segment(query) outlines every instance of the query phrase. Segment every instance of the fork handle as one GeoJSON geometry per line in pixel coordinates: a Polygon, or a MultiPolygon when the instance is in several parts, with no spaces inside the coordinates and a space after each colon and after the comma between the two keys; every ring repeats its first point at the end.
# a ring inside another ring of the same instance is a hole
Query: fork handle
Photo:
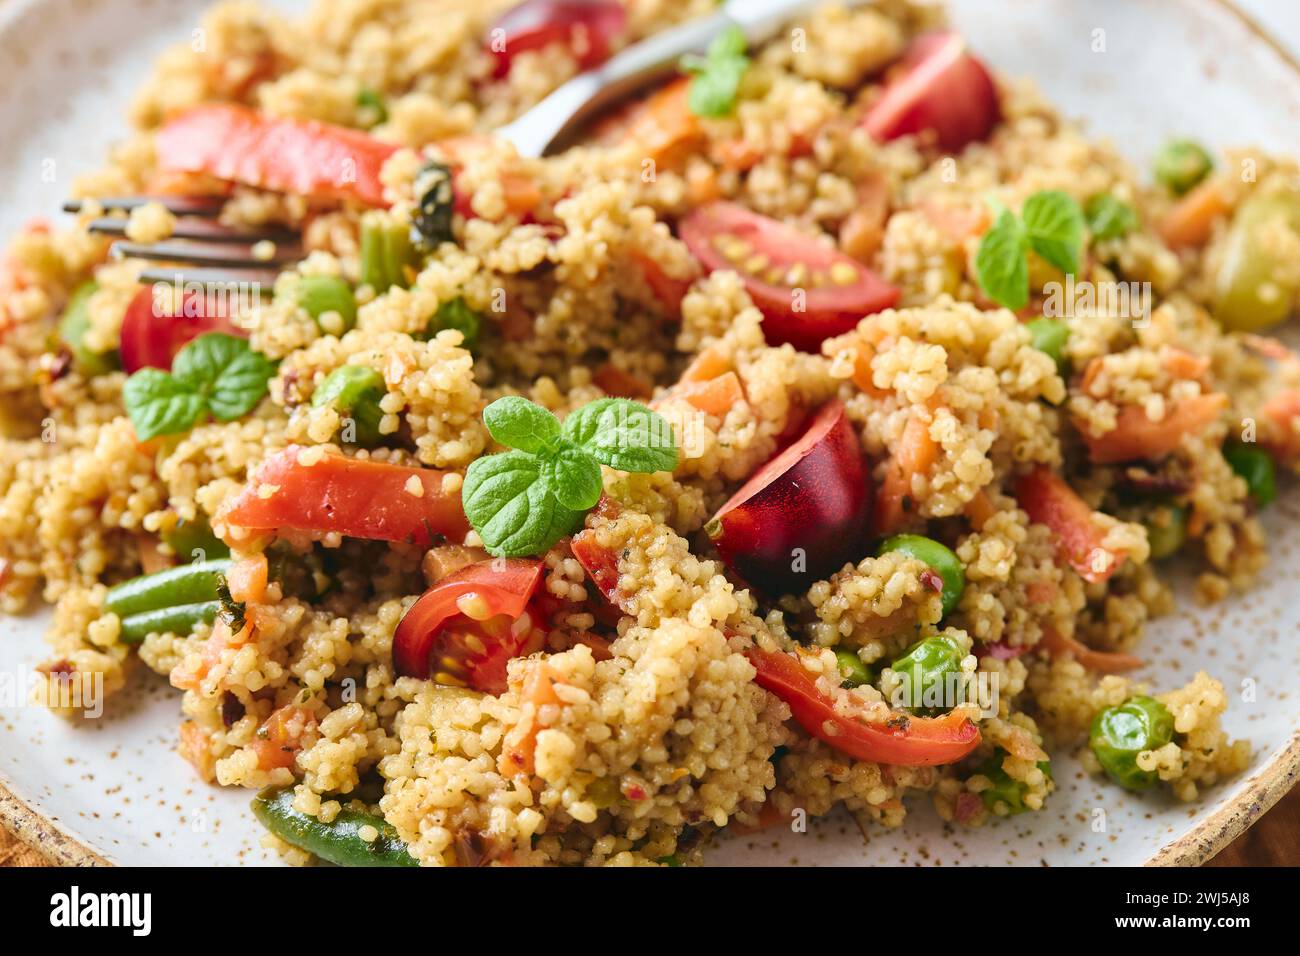
{"type": "Polygon", "coordinates": [[[687,54],[704,54],[712,40],[737,21],[722,11],[694,19],[628,47],[596,69],[578,75],[561,86],[513,122],[497,130],[497,134],[514,144],[521,155],[538,157],[559,148],[594,115],[643,88],[676,72],[680,58],[687,54]]]}

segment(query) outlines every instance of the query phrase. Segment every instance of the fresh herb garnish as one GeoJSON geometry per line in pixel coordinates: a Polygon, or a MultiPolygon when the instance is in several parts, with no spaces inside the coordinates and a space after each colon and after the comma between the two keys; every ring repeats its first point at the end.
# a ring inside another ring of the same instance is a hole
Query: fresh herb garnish
{"type": "Polygon", "coordinates": [[[747,41],[741,28],[733,24],[711,42],[705,57],[689,55],[682,58],[681,67],[693,75],[688,94],[688,107],[695,115],[713,118],[724,117],[733,111],[740,83],[751,62],[746,55],[747,41]]]}
{"type": "Polygon", "coordinates": [[[1133,206],[1120,200],[1108,193],[1100,193],[1092,196],[1085,202],[1084,213],[1088,227],[1094,239],[1103,240],[1122,237],[1135,230],[1140,225],[1137,213],[1133,206]]]}
{"type": "Polygon", "coordinates": [[[982,237],[976,256],[976,270],[979,283],[985,294],[1000,304],[1014,310],[1022,309],[1029,300],[1029,275],[1026,257],[1030,250],[1066,273],[1077,272],[1084,234],[1084,215],[1077,202],[1062,190],[1038,191],[1026,200],[1020,218],[1002,207],[993,226],[982,237]]]}
{"type": "Polygon", "coordinates": [[[268,393],[268,382],[275,373],[275,365],[263,355],[252,350],[246,340],[214,331],[195,338],[176,355],[171,373],[153,368],[140,369],[129,377],[123,389],[124,404],[139,440],[146,441],[158,435],[181,433],[193,428],[207,413],[219,421],[231,421],[249,412],[268,393]]]}
{"type": "Polygon", "coordinates": [[[233,599],[227,580],[223,574],[217,581],[217,594],[220,605],[219,619],[228,626],[232,634],[238,634],[245,626],[246,602],[238,602],[233,599]]]}
{"type": "Polygon", "coordinates": [[[413,189],[417,198],[417,208],[413,215],[412,240],[417,244],[429,250],[435,249],[440,243],[453,241],[452,220],[455,199],[452,170],[448,165],[435,161],[429,161],[421,169],[414,180],[413,189]]]}
{"type": "Polygon", "coordinates": [[[639,403],[617,398],[599,399],[568,415],[563,424],[549,411],[521,397],[511,396],[496,400],[483,411],[484,422],[495,441],[514,450],[477,459],[470,465],[461,491],[465,514],[491,555],[517,557],[542,554],[561,537],[575,530],[602,494],[601,463],[628,472],[648,473],[675,470],[679,459],[671,427],[660,415],[639,403]]]}

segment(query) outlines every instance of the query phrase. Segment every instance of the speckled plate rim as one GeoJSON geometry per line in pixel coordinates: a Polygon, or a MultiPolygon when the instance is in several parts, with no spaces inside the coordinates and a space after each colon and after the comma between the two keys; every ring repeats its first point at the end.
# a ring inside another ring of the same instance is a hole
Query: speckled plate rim
{"type": "MultiPolygon", "coordinates": [[[[1283,749],[1251,776],[1237,793],[1186,832],[1172,840],[1146,861],[1145,866],[1196,866],[1208,861],[1261,817],[1295,786],[1300,775],[1300,734],[1298,730],[1283,749]]],[[[114,866],[111,862],[60,825],[26,803],[0,777],[0,824],[51,863],[62,866],[114,866]]],[[[1248,31],[1271,48],[1300,81],[1300,61],[1264,27],[1230,0],[1211,0],[1242,23],[1248,31]]]]}

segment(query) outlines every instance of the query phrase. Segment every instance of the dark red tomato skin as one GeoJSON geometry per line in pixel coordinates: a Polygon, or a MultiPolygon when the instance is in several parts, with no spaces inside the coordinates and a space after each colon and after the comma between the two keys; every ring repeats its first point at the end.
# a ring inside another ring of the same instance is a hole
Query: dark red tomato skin
{"type": "Polygon", "coordinates": [[[610,0],[525,0],[506,12],[493,24],[488,33],[487,50],[496,57],[494,76],[499,79],[508,73],[515,56],[525,51],[540,49],[557,42],[566,43],[582,71],[597,66],[609,57],[614,42],[626,26],[626,11],[621,3],[610,0]]]}
{"type": "Polygon", "coordinates": [[[866,552],[868,523],[871,506],[871,488],[857,435],[838,401],[823,405],[800,437],[760,469],[720,510],[706,527],[724,561],[742,579],[772,596],[804,590],[866,552]],[[803,552],[804,570],[794,570],[798,550],[803,552]]]}
{"type": "Polygon", "coordinates": [[[544,565],[539,559],[492,559],[472,564],[450,575],[423,594],[404,615],[393,636],[393,659],[399,675],[426,678],[431,675],[433,657],[451,653],[465,669],[465,681],[472,689],[498,695],[506,689],[505,673],[508,660],[522,652],[532,636],[529,632],[511,633],[494,638],[463,615],[456,602],[466,594],[476,594],[483,599],[492,615],[516,619],[525,613],[542,580],[544,565]],[[468,652],[463,645],[455,645],[449,636],[458,627],[468,627],[485,647],[481,653],[468,652]]]}
{"type": "Polygon", "coordinates": [[[876,141],[885,142],[906,135],[933,130],[938,147],[956,153],[970,143],[985,139],[999,120],[1000,112],[996,86],[984,65],[967,51],[964,41],[957,33],[943,31],[920,35],[911,43],[900,64],[902,72],[888,82],[884,91],[864,116],[863,125],[876,141]]]}
{"type": "Polygon", "coordinates": [[[247,331],[235,326],[227,314],[227,303],[220,296],[199,290],[188,291],[183,294],[180,315],[169,315],[157,307],[154,287],[142,286],[125,311],[120,336],[120,354],[124,370],[129,374],[147,366],[169,371],[175,355],[193,338],[208,332],[220,332],[243,338],[247,338],[247,331]]]}
{"type": "Polygon", "coordinates": [[[771,345],[790,344],[801,351],[818,353],[824,340],[851,331],[864,316],[895,305],[901,293],[855,259],[823,245],[791,227],[731,203],[716,202],[691,212],[679,225],[680,236],[700,263],[710,272],[725,269],[738,271],[753,302],[764,313],[764,336],[771,345]],[[743,266],[727,259],[714,243],[719,236],[736,236],[781,269],[801,263],[828,276],[833,270],[851,275],[851,281],[798,287],[774,283],[744,271],[743,266]]]}

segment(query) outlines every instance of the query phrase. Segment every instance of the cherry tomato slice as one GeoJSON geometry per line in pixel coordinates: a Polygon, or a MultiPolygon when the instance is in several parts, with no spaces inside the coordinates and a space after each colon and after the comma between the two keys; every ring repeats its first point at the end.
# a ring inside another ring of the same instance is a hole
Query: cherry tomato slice
{"type": "Polygon", "coordinates": [[[875,140],[884,141],[932,129],[940,149],[956,152],[972,142],[986,138],[1000,117],[997,90],[986,68],[969,52],[962,37],[956,33],[943,31],[921,35],[911,43],[900,64],[900,73],[888,83],[882,95],[869,109],[862,123],[875,140]]]}
{"type": "Polygon", "coordinates": [[[731,203],[717,202],[693,211],[680,225],[680,235],[694,255],[710,271],[729,269],[739,273],[752,300],[765,316],[763,327],[769,344],[789,343],[806,352],[819,352],[822,341],[853,329],[864,316],[893,306],[900,293],[856,260],[823,244],[791,227],[731,203]]]}
{"type": "Polygon", "coordinates": [[[471,564],[448,576],[423,594],[401,619],[393,638],[393,660],[399,675],[434,679],[437,683],[461,686],[496,695],[506,690],[506,662],[537,647],[544,633],[528,607],[541,582],[545,565],[536,559],[492,559],[471,564]]]}
{"type": "Polygon", "coordinates": [[[383,189],[379,176],[381,168],[398,148],[354,129],[314,121],[275,117],[239,105],[214,103],[193,107],[167,122],[156,134],[155,147],[161,169],[173,172],[201,172],[222,179],[277,192],[294,193],[317,199],[352,199],[370,206],[384,206],[383,189]]]}
{"type": "Polygon", "coordinates": [[[753,648],[746,654],[757,671],[755,682],[788,703],[796,721],[811,735],[839,751],[857,759],[884,764],[911,766],[934,766],[953,763],[963,758],[978,746],[981,736],[978,728],[961,712],[953,711],[941,717],[925,718],[897,712],[884,724],[874,724],[837,712],[831,700],[816,687],[815,678],[792,655],[753,648]]]}
{"type": "Polygon", "coordinates": [[[525,51],[540,49],[557,42],[566,44],[582,71],[596,66],[609,57],[614,42],[626,26],[626,12],[622,4],[613,0],[526,0],[504,13],[490,28],[486,42],[487,50],[496,57],[495,77],[500,78],[508,73],[515,56],[525,51]]]}
{"type": "Polygon", "coordinates": [[[283,529],[320,533],[335,532],[348,537],[390,541],[408,541],[428,548],[439,535],[459,543],[470,528],[462,511],[459,489],[450,493],[443,490],[444,472],[329,454],[310,465],[299,464],[298,458],[303,449],[293,445],[266,458],[242,489],[222,506],[216,517],[221,523],[260,532],[274,532],[283,529]],[[420,482],[420,493],[412,494],[411,478],[420,482]]]}
{"type": "Polygon", "coordinates": [[[248,333],[234,324],[228,314],[228,301],[217,293],[191,289],[183,294],[179,310],[174,315],[169,312],[171,298],[169,294],[156,295],[152,286],[142,286],[128,306],[124,315],[120,335],[120,354],[124,370],[129,374],[147,366],[169,371],[175,355],[193,338],[209,332],[220,332],[246,339],[248,333]]]}

